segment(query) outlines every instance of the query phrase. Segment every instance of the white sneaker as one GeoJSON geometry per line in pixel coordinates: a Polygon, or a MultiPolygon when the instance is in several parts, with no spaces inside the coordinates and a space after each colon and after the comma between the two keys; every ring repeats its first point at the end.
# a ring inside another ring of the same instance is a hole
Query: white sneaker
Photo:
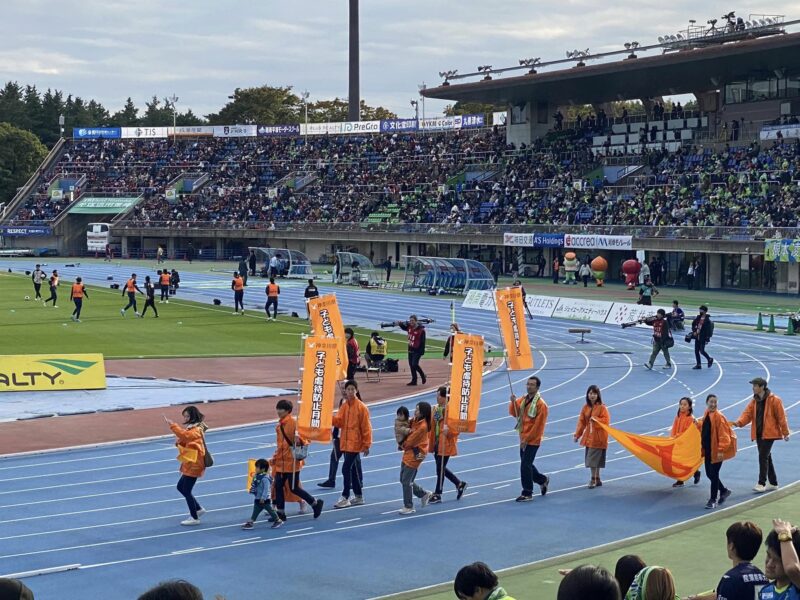
{"type": "Polygon", "coordinates": [[[299,505],[299,514],[306,514],[307,512],[307,506],[305,502],[301,502],[299,505]]]}
{"type": "Polygon", "coordinates": [[[183,526],[195,526],[200,525],[200,520],[198,519],[190,518],[185,520],[180,523],[183,526]]]}
{"type": "Polygon", "coordinates": [[[124,309],[120,309],[120,313],[124,318],[125,316],[125,311],[124,309]]]}
{"type": "Polygon", "coordinates": [[[71,319],[74,323],[76,321],[76,317],[73,315],[72,314],[71,319]]]}
{"type": "Polygon", "coordinates": [[[55,309],[59,308],[58,307],[58,306],[54,304],[53,307],[55,309]]]}
{"type": "Polygon", "coordinates": [[[337,509],[345,508],[351,506],[351,503],[349,499],[344,497],[340,497],[339,501],[338,501],[334,504],[334,508],[337,509]]]}
{"type": "Polygon", "coordinates": [[[235,311],[235,312],[231,314],[235,315],[238,315],[239,313],[235,311]]]}
{"type": "Polygon", "coordinates": [[[207,513],[206,509],[202,508],[197,511],[198,517],[202,516],[207,513]]]}
{"type": "Polygon", "coordinates": [[[141,314],[137,312],[133,313],[135,314],[136,318],[141,318],[141,314]]]}
{"type": "Polygon", "coordinates": [[[416,512],[414,508],[409,508],[405,507],[398,511],[398,514],[403,515],[408,515],[413,514],[416,512]]]}
{"type": "Polygon", "coordinates": [[[771,484],[767,484],[766,487],[767,490],[770,491],[776,490],[780,488],[779,487],[778,485],[771,484]]]}
{"type": "Polygon", "coordinates": [[[758,484],[753,487],[753,491],[757,492],[758,493],[763,493],[767,490],[766,486],[761,484],[758,484]]]}
{"type": "Polygon", "coordinates": [[[423,508],[427,506],[433,494],[431,492],[427,492],[420,500],[421,506],[423,508]]]}
{"type": "Polygon", "coordinates": [[[350,506],[364,505],[365,503],[363,496],[354,496],[354,497],[350,502],[350,506]]]}
{"type": "Polygon", "coordinates": [[[170,301],[166,300],[165,303],[168,304],[169,302],[170,301]]]}

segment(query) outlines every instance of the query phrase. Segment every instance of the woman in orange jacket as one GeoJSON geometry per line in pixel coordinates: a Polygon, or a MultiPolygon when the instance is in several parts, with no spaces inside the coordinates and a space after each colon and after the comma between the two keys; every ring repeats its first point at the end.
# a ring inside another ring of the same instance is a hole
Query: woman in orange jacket
{"type": "Polygon", "coordinates": [[[402,444],[403,452],[401,467],[400,480],[403,490],[403,498],[404,506],[398,513],[402,515],[414,514],[413,496],[419,498],[423,508],[428,504],[433,494],[426,491],[414,481],[419,468],[428,450],[429,439],[432,420],[432,410],[430,404],[426,402],[421,402],[417,404],[410,432],[402,444]]]}
{"type": "Polygon", "coordinates": [[[282,520],[286,521],[284,487],[288,481],[291,490],[294,495],[306,501],[312,508],[315,520],[320,516],[323,505],[323,499],[316,499],[300,486],[300,472],[304,464],[303,460],[296,459],[293,453],[293,448],[298,445],[306,445],[308,442],[300,437],[297,428],[296,419],[292,416],[293,404],[289,400],[281,399],[276,405],[277,412],[279,419],[276,429],[276,449],[271,461],[273,469],[276,501],[275,506],[277,512],[282,520]]]}
{"type": "Polygon", "coordinates": [[[180,470],[181,476],[177,485],[177,490],[185,497],[190,513],[190,518],[180,522],[184,526],[195,526],[200,524],[199,517],[206,512],[199,504],[192,493],[193,488],[199,478],[204,475],[206,449],[204,437],[204,433],[208,429],[203,420],[205,416],[194,406],[188,406],[182,412],[184,422],[182,426],[163,417],[176,437],[176,445],[179,451],[180,470]]]}
{"type": "Polygon", "coordinates": [[[702,454],[705,460],[705,471],[708,478],[711,482],[710,498],[705,506],[706,509],[713,509],[724,502],[733,493],[723,485],[719,477],[720,471],[723,461],[732,458],[736,451],[735,438],[732,433],[729,423],[722,413],[718,409],[718,400],[716,395],[708,394],[706,401],[706,412],[698,424],[701,432],[701,442],[702,454]]]}
{"type": "MultiPolygon", "coordinates": [[[[696,421],[693,415],[693,402],[691,398],[687,397],[682,397],[679,402],[679,407],[671,429],[670,436],[674,438],[679,436],[691,426],[695,425],[696,421]]],[[[695,485],[699,483],[701,477],[701,473],[698,469],[693,476],[695,485]]],[[[672,487],[675,488],[684,486],[684,482],[679,480],[673,483],[672,487]]]]}
{"type": "Polygon", "coordinates": [[[429,449],[434,455],[437,476],[436,487],[430,503],[440,503],[445,477],[456,486],[456,499],[461,500],[468,483],[461,480],[446,467],[450,458],[458,454],[457,444],[459,433],[451,431],[446,424],[446,407],[448,399],[448,390],[446,386],[440,386],[437,391],[437,404],[433,409],[432,416],[433,420],[430,432],[429,449]]]}
{"type": "Polygon", "coordinates": [[[362,489],[363,483],[360,476],[361,471],[357,459],[360,452],[364,457],[368,456],[372,442],[372,432],[369,410],[358,395],[358,384],[353,380],[347,380],[344,391],[345,400],[332,419],[333,426],[340,429],[340,448],[344,458],[342,470],[344,482],[344,487],[341,498],[334,504],[334,508],[343,508],[364,504],[362,489]],[[354,494],[353,500],[349,499],[351,488],[354,494]]]}
{"type": "Polygon", "coordinates": [[[581,445],[585,447],[585,466],[591,470],[591,479],[588,487],[592,489],[603,485],[600,477],[600,469],[605,467],[606,455],[608,444],[608,433],[603,429],[597,426],[594,419],[606,425],[610,424],[610,413],[603,403],[599,387],[591,384],[586,391],[586,403],[579,416],[574,437],[575,442],[580,441],[581,445]]]}

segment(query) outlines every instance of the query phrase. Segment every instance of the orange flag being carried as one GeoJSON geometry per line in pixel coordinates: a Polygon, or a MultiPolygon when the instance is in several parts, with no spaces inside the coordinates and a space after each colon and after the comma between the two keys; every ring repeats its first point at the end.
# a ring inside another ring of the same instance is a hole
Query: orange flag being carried
{"type": "Polygon", "coordinates": [[[534,366],[533,357],[525,324],[524,307],[521,288],[517,287],[495,290],[496,309],[508,360],[508,370],[531,370],[534,366]]]}
{"type": "Polygon", "coordinates": [[[484,340],[482,336],[457,333],[453,336],[453,346],[450,397],[447,407],[446,422],[449,428],[456,432],[475,433],[480,404],[484,350],[484,340]]]}
{"type": "Polygon", "coordinates": [[[321,337],[309,337],[305,339],[304,358],[304,366],[301,389],[301,399],[297,425],[300,435],[309,440],[329,443],[331,439],[332,418],[337,378],[337,369],[336,360],[338,349],[337,340],[321,337]]]}
{"type": "Polygon", "coordinates": [[[665,437],[649,436],[627,433],[604,424],[594,419],[595,424],[605,430],[636,457],[659,473],[671,479],[684,481],[690,478],[698,469],[703,461],[701,454],[701,436],[697,427],[691,426],[678,436],[673,438],[665,437]]]}
{"type": "Polygon", "coordinates": [[[312,334],[316,336],[336,339],[338,344],[337,366],[338,370],[338,379],[345,379],[347,371],[346,341],[344,331],[343,323],[336,296],[331,294],[309,299],[308,304],[312,334]]]}

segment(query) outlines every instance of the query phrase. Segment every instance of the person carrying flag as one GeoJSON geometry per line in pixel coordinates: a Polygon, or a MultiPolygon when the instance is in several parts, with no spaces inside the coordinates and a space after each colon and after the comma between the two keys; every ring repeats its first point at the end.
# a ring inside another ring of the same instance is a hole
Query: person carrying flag
{"type": "Polygon", "coordinates": [[[124,318],[127,310],[132,307],[137,318],[141,317],[140,313],[137,311],[136,294],[137,292],[141,294],[143,293],[136,283],[136,274],[133,273],[125,285],[122,294],[123,298],[127,292],[128,298],[128,304],[119,311],[124,318]]]}
{"type": "Polygon", "coordinates": [[[460,479],[447,468],[449,458],[458,454],[457,444],[459,434],[450,430],[446,422],[446,407],[448,400],[448,388],[442,385],[437,391],[436,404],[433,408],[430,436],[428,447],[433,452],[435,461],[437,477],[435,490],[429,501],[430,504],[440,503],[445,478],[456,486],[456,500],[461,499],[468,484],[460,479]]]}
{"type": "Polygon", "coordinates": [[[59,284],[59,276],[57,270],[53,270],[51,277],[49,278],[50,296],[43,301],[43,306],[46,307],[47,303],[52,300],[53,304],[53,308],[57,308],[57,291],[59,284]]]}
{"type": "Polygon", "coordinates": [[[235,315],[239,314],[244,315],[244,307],[243,302],[245,282],[241,274],[236,270],[233,274],[233,278],[231,284],[231,288],[234,292],[235,310],[233,314],[235,315]],[[241,307],[241,313],[238,312],[241,307]]]}
{"type": "Polygon", "coordinates": [[[348,380],[345,385],[345,401],[333,417],[332,424],[340,429],[340,447],[344,458],[343,465],[343,473],[344,485],[342,495],[338,501],[334,504],[334,508],[343,508],[364,504],[362,489],[363,483],[360,476],[361,472],[357,463],[359,453],[363,453],[364,457],[368,456],[372,442],[372,430],[369,410],[358,394],[358,385],[354,380],[348,380]],[[354,499],[349,499],[351,488],[354,494],[354,499]]]}
{"type": "Polygon", "coordinates": [[[603,486],[600,477],[600,470],[605,467],[608,444],[608,432],[596,425],[595,421],[608,425],[610,421],[609,411],[603,403],[600,388],[596,385],[589,385],[586,394],[586,403],[583,407],[578,418],[574,439],[575,443],[580,442],[585,448],[585,467],[590,469],[591,477],[588,488],[592,489],[603,486]]]}
{"type": "Polygon", "coordinates": [[[80,318],[82,303],[84,297],[88,298],[88,294],[84,285],[83,285],[81,277],[77,277],[75,283],[72,285],[70,297],[74,304],[75,308],[70,318],[75,322],[81,323],[80,318]]]}
{"type": "Polygon", "coordinates": [[[142,317],[143,319],[149,306],[152,308],[155,315],[155,319],[159,317],[157,310],[155,306],[155,287],[151,281],[150,276],[145,276],[145,292],[146,298],[145,305],[142,312],[142,317]]]}
{"type": "Polygon", "coordinates": [[[527,382],[527,394],[517,399],[512,392],[509,407],[509,415],[516,419],[516,430],[519,435],[521,464],[520,469],[522,488],[521,494],[516,498],[516,502],[527,502],[533,500],[533,483],[539,484],[542,496],[546,495],[550,481],[549,477],[539,472],[534,463],[537,452],[540,446],[548,415],[548,407],[539,392],[541,381],[537,376],[531,376],[527,382]]]}
{"type": "Polygon", "coordinates": [[[735,457],[736,447],[729,423],[722,413],[718,408],[718,397],[714,394],[708,394],[706,401],[706,412],[700,420],[698,425],[701,432],[701,445],[706,475],[711,482],[710,497],[704,508],[713,510],[719,504],[723,504],[732,493],[721,481],[719,475],[723,461],[735,457]]]}

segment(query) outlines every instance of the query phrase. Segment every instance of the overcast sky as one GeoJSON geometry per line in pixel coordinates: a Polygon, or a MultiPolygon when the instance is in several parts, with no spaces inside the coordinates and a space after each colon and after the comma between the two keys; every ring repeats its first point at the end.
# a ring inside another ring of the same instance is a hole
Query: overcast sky
{"type": "MultiPolygon", "coordinates": [[[[154,93],[160,97],[178,94],[180,111],[189,107],[200,116],[219,109],[236,86],[285,85],[310,92],[311,99],[347,96],[348,0],[2,0],[3,34],[0,38],[0,78],[38,86],[42,90],[51,87],[100,101],[113,113],[130,95],[141,108],[154,93]]],[[[419,84],[438,84],[440,70],[474,71],[477,65],[512,66],[525,57],[562,58],[566,50],[590,48],[592,52],[621,48],[624,42],[655,43],[657,36],[684,29],[691,17],[701,22],[737,8],[800,19],[800,2],[750,0],[746,8],[710,0],[623,0],[607,3],[590,0],[446,0],[361,0],[361,95],[370,105],[383,105],[403,116],[414,116],[409,101],[416,96],[419,84]]],[[[446,102],[426,102],[427,116],[441,112],[446,102]]]]}

